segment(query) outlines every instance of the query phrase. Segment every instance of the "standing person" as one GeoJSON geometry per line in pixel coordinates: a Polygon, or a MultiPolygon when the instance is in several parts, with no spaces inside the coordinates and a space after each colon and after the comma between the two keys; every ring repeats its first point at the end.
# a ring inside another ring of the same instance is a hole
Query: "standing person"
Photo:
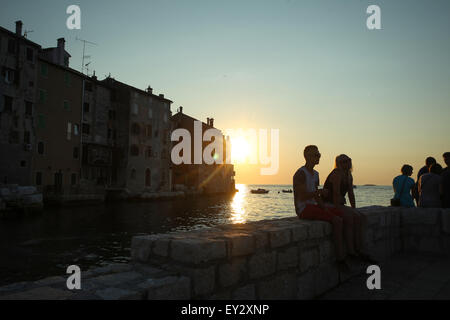
{"type": "Polygon", "coordinates": [[[398,176],[393,179],[394,198],[399,199],[400,201],[400,206],[405,207],[415,207],[413,199],[411,192],[412,193],[416,184],[412,178],[410,178],[413,172],[413,167],[407,164],[402,166],[401,171],[402,174],[398,176]]]}
{"type": "Polygon", "coordinates": [[[419,206],[427,208],[437,208],[441,207],[442,181],[441,172],[442,174],[442,167],[438,164],[433,164],[430,168],[430,172],[425,174],[420,177],[418,189],[419,193],[419,206]]]}
{"type": "Polygon", "coordinates": [[[335,167],[328,176],[324,185],[324,189],[327,190],[324,200],[327,206],[331,206],[338,209],[344,213],[344,231],[348,250],[350,255],[355,256],[368,257],[362,253],[363,237],[362,225],[363,223],[363,217],[356,209],[356,205],[353,187],[352,164],[352,159],[343,153],[335,158],[335,167]],[[351,207],[346,206],[346,201],[345,196],[348,195],[351,207]]]}
{"type": "Polygon", "coordinates": [[[321,198],[322,190],[318,190],[319,182],[319,174],[314,168],[319,162],[321,155],[316,145],[310,145],[305,147],[303,155],[306,161],[305,165],[298,169],[293,176],[293,185],[294,203],[297,216],[301,219],[319,220],[326,221],[332,224],[334,240],[338,262],[345,268],[345,257],[343,249],[343,214],[340,210],[333,208],[325,208],[321,198]]]}
{"type": "Polygon", "coordinates": [[[420,177],[424,174],[428,173],[429,171],[430,166],[437,163],[435,158],[431,157],[427,157],[425,161],[425,166],[424,166],[418,171],[417,180],[416,184],[413,190],[413,196],[416,201],[418,207],[419,203],[419,196],[418,185],[420,177]]]}
{"type": "Polygon", "coordinates": [[[444,169],[441,175],[442,179],[442,207],[445,208],[450,208],[450,156],[450,152],[445,152],[443,155],[444,161],[447,167],[444,169]]]}

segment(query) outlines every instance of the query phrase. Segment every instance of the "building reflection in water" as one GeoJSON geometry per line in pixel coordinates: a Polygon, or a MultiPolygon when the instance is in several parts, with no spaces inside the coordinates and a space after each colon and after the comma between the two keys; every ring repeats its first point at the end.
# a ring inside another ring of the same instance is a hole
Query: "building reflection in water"
{"type": "Polygon", "coordinates": [[[247,185],[243,184],[236,184],[236,189],[240,190],[239,191],[235,193],[235,194],[231,203],[231,210],[232,208],[231,217],[231,223],[245,223],[246,221],[246,214],[244,206],[244,201],[248,191],[247,185]]]}

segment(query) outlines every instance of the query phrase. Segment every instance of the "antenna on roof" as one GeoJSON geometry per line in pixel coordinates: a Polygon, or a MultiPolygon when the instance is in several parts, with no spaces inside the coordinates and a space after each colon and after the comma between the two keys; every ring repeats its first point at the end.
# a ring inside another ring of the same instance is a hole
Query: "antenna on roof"
{"type": "Polygon", "coordinates": [[[83,73],[84,69],[85,66],[84,61],[85,58],[91,58],[91,56],[85,55],[85,49],[86,43],[94,45],[98,45],[98,44],[76,37],[76,40],[83,42],[83,49],[82,62],[82,66],[81,73],[83,73]]]}
{"type": "Polygon", "coordinates": [[[23,37],[24,36],[26,39],[29,32],[30,33],[35,32],[32,30],[25,30],[24,33],[23,37]]]}

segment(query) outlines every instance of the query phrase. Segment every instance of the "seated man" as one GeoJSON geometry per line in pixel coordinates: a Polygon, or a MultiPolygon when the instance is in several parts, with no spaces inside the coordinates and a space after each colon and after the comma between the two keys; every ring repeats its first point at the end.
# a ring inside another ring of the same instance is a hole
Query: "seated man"
{"type": "Polygon", "coordinates": [[[336,250],[337,259],[340,263],[345,262],[345,257],[343,247],[343,214],[339,209],[333,208],[325,208],[321,199],[322,190],[318,190],[319,182],[319,176],[318,172],[314,170],[314,166],[318,164],[321,156],[317,146],[309,145],[304,150],[304,157],[306,161],[305,165],[298,169],[294,175],[293,182],[294,202],[296,213],[300,219],[320,220],[330,222],[333,228],[333,233],[336,250]]]}

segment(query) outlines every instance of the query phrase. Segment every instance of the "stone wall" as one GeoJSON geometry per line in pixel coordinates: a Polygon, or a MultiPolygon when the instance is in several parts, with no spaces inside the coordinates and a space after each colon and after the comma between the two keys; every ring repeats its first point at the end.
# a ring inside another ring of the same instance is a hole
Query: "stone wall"
{"type": "MultiPolygon", "coordinates": [[[[296,217],[220,226],[201,230],[164,234],[137,236],[132,239],[132,260],[130,264],[114,265],[82,272],[81,290],[70,291],[66,287],[65,276],[52,277],[32,282],[19,283],[0,288],[0,299],[250,299],[311,299],[317,297],[350,278],[365,272],[368,264],[352,261],[350,272],[340,272],[336,265],[331,225],[325,222],[300,220],[296,217]]],[[[366,235],[364,245],[371,256],[381,262],[398,253],[405,252],[430,252],[442,255],[450,255],[450,209],[407,209],[387,207],[369,207],[359,209],[366,219],[366,235]]]]}
{"type": "MultiPolygon", "coordinates": [[[[132,261],[160,268],[190,279],[191,291],[183,298],[190,299],[309,299],[318,296],[354,275],[365,272],[367,264],[352,262],[350,273],[345,274],[339,271],[335,262],[335,252],[331,236],[331,225],[325,222],[300,220],[296,217],[273,220],[268,220],[241,224],[225,225],[203,230],[178,233],[142,236],[134,237],[132,243],[132,261]]],[[[367,207],[360,210],[367,219],[366,228],[365,246],[371,256],[381,262],[394,254],[402,252],[431,252],[441,254],[450,254],[450,209],[409,209],[386,207],[367,207]]]]}

